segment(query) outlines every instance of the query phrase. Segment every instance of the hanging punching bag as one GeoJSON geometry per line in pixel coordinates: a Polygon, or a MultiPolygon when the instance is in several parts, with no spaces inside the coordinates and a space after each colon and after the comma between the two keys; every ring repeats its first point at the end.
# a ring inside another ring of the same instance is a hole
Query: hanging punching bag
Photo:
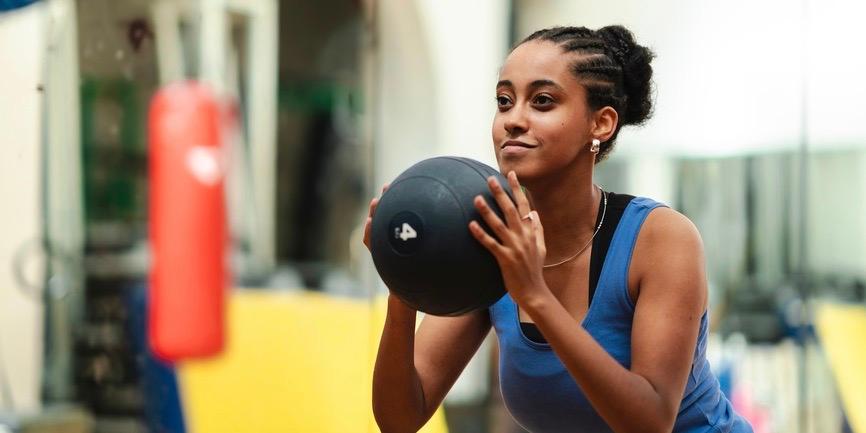
{"type": "Polygon", "coordinates": [[[157,357],[169,362],[187,358],[206,357],[221,352],[224,339],[224,296],[229,279],[226,264],[227,233],[224,188],[225,163],[222,142],[221,111],[215,96],[199,83],[186,82],[169,85],[158,91],[151,102],[148,127],[149,141],[149,231],[151,250],[148,301],[148,333],[150,348],[157,357]]]}

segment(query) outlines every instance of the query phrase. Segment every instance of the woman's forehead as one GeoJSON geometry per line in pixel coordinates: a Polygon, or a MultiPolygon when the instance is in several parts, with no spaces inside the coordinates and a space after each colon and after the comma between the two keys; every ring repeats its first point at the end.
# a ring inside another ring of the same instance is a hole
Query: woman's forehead
{"type": "Polygon", "coordinates": [[[567,81],[574,81],[569,71],[569,65],[573,59],[573,55],[564,53],[561,47],[552,42],[546,41],[530,41],[516,47],[509,55],[500,71],[499,76],[500,81],[505,80],[509,81],[517,87],[539,80],[549,80],[559,83],[562,87],[572,84],[567,81]]]}

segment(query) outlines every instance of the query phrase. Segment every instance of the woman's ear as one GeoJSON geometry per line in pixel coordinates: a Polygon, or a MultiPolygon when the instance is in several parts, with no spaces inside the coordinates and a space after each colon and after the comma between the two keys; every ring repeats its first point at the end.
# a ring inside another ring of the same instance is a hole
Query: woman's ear
{"type": "Polygon", "coordinates": [[[606,106],[601,109],[596,111],[591,134],[593,137],[597,138],[602,142],[608,141],[615,132],[618,122],[618,114],[615,109],[609,106],[606,106]]]}

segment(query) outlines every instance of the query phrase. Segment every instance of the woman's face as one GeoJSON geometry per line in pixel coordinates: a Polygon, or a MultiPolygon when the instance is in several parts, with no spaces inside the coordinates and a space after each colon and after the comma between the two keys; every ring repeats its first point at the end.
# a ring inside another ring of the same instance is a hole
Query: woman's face
{"type": "Polygon", "coordinates": [[[521,179],[530,181],[556,173],[571,166],[579,156],[588,153],[590,122],[589,110],[586,104],[585,89],[568,69],[574,54],[564,54],[559,46],[549,41],[530,41],[519,46],[508,56],[501,70],[496,90],[496,101],[498,108],[493,122],[492,135],[497,161],[503,174],[513,169],[521,179]]]}

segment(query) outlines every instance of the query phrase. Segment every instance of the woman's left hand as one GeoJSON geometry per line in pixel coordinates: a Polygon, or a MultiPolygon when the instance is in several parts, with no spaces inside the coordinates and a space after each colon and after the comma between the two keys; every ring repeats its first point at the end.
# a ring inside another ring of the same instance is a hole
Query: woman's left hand
{"type": "Polygon", "coordinates": [[[507,178],[515,198],[516,204],[510,199],[494,176],[488,177],[488,185],[505,218],[505,222],[494,212],[481,195],[475,196],[474,203],[484,220],[499,240],[487,233],[476,220],[469,223],[469,230],[477,240],[494,255],[500,267],[506,289],[516,303],[521,304],[533,298],[547,294],[549,290],[543,278],[543,265],[546,253],[543,229],[537,212],[531,209],[527,198],[519,184],[516,174],[510,170],[507,178]]]}

